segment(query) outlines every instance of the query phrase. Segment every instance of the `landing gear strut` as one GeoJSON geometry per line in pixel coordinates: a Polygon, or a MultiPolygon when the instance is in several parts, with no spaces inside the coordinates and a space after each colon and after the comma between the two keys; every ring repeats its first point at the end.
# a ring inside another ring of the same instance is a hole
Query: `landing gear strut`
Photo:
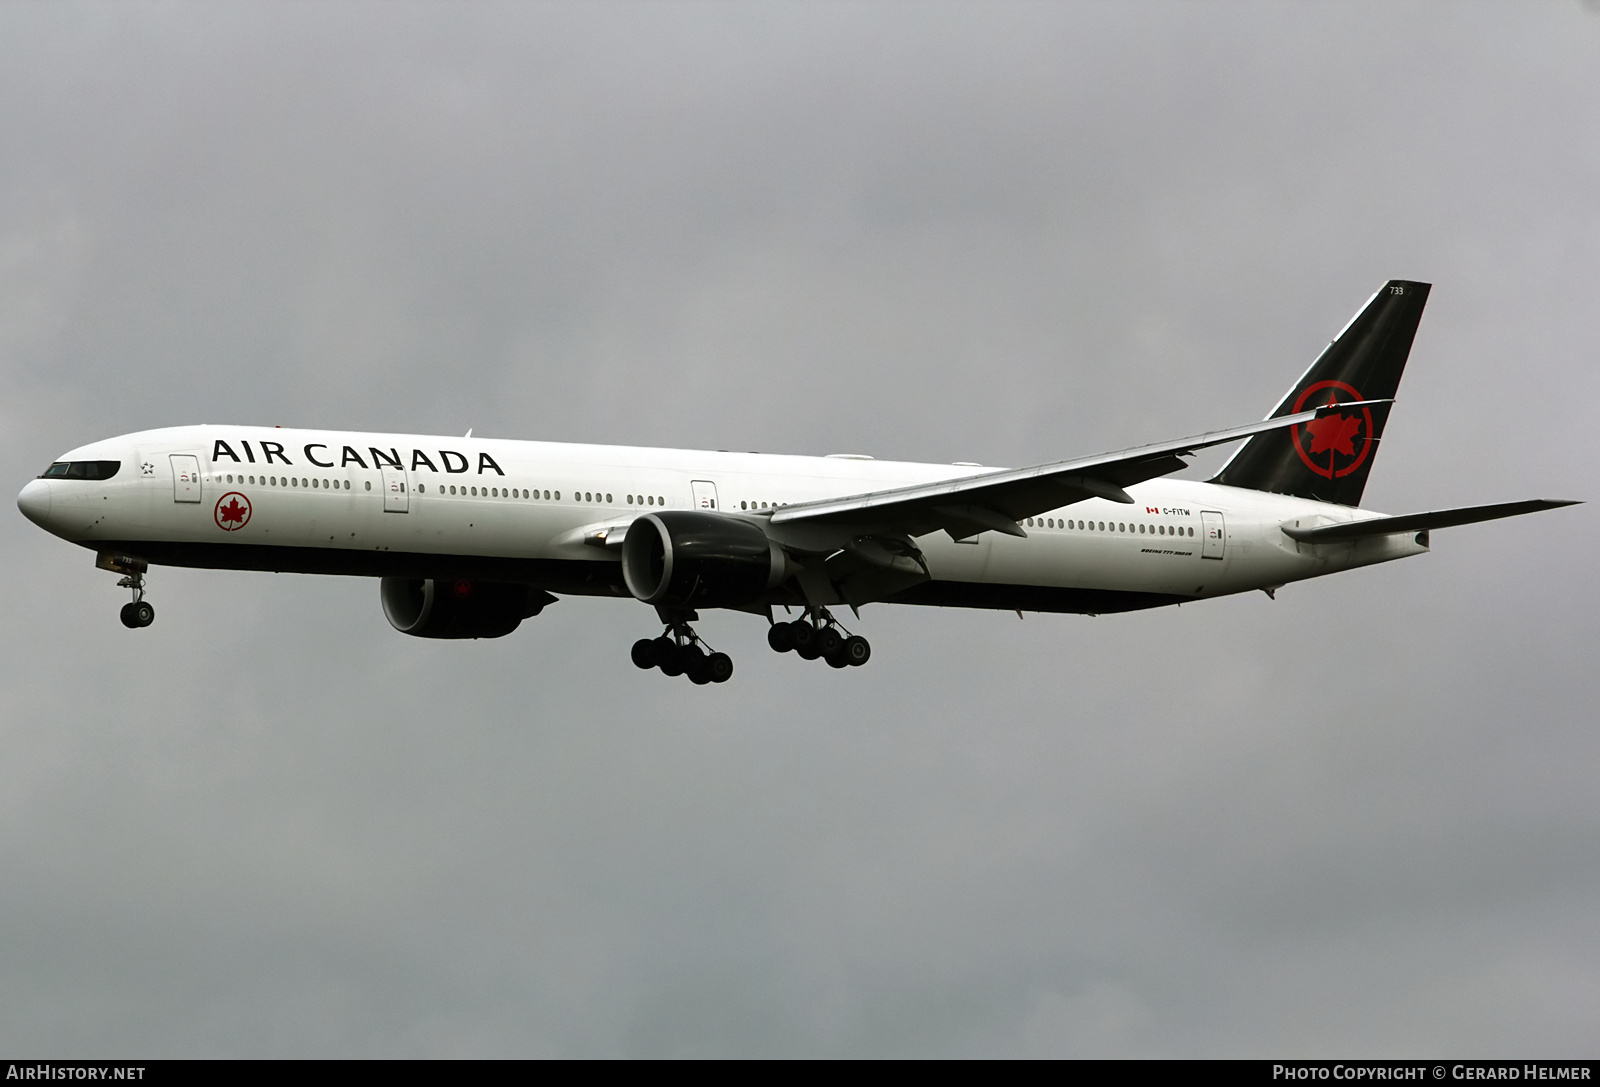
{"type": "Polygon", "coordinates": [[[132,601],[121,608],[120,619],[124,626],[134,629],[151,626],[156,615],[153,606],[144,599],[146,586],[144,575],[148,565],[142,561],[109,553],[103,553],[97,557],[97,566],[125,575],[118,581],[118,587],[131,589],[132,601]]]}
{"type": "Polygon", "coordinates": [[[696,685],[725,682],[733,675],[733,662],[727,654],[719,652],[707,652],[708,647],[689,624],[698,617],[693,611],[674,615],[663,615],[665,629],[662,635],[654,639],[640,639],[634,643],[631,652],[632,663],[642,669],[658,668],[668,676],[686,675],[696,685]]]}
{"type": "Polygon", "coordinates": [[[864,665],[870,658],[872,648],[865,638],[846,632],[827,609],[822,607],[809,607],[804,617],[796,621],[773,623],[768,632],[769,646],[779,653],[793,651],[803,659],[812,660],[822,658],[833,668],[864,665]]]}

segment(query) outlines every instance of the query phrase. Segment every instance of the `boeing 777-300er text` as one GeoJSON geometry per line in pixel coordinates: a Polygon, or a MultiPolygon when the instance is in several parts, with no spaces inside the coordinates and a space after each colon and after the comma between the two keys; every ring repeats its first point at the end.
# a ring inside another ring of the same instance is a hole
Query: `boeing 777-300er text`
{"type": "Polygon", "coordinates": [[[1345,327],[1265,421],[1174,441],[1019,469],[880,461],[852,454],[815,457],[211,425],[151,429],[70,450],[22,490],[17,505],[38,526],[97,553],[97,563],[133,592],[121,619],[130,628],[152,623],[144,576],[150,564],[379,577],[384,615],[401,633],[430,638],[500,637],[565,594],[629,597],[654,607],[665,633],[633,645],[633,663],[704,683],[729,679],[731,658],[707,648],[692,626],[699,609],[728,608],[766,616],[771,648],[843,667],[867,662],[869,643],[843,629],[830,609],[876,602],[1096,614],[1142,609],[1261,589],[1427,552],[1431,530],[1572,504],[1545,499],[1388,517],[1358,508],[1430,288],[1425,282],[1391,281],[1345,327]],[[1243,444],[1216,477],[1204,482],[1165,479],[1199,449],[1242,440],[1243,444]],[[774,606],[801,609],[795,621],[774,621],[774,606]]]}

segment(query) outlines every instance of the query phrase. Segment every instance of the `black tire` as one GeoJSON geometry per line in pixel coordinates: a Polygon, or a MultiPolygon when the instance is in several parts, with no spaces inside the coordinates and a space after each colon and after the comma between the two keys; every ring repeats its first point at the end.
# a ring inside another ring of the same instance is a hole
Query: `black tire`
{"type": "Polygon", "coordinates": [[[679,654],[682,671],[696,684],[700,686],[711,681],[707,669],[707,657],[703,650],[697,645],[691,644],[680,649],[679,654]]]}
{"type": "Polygon", "coordinates": [[[853,636],[845,640],[842,655],[850,666],[862,666],[870,659],[871,651],[870,645],[865,638],[858,636],[853,636]]]}
{"type": "Polygon", "coordinates": [[[684,673],[683,655],[676,643],[669,637],[663,636],[654,640],[652,655],[657,667],[667,676],[676,676],[684,673]]]}
{"type": "Polygon", "coordinates": [[[816,659],[816,642],[817,632],[815,627],[806,620],[798,620],[790,624],[790,639],[794,649],[798,654],[806,659],[816,659]]]}
{"type": "Polygon", "coordinates": [[[849,662],[842,652],[829,655],[824,658],[829,666],[836,669],[841,669],[849,667],[849,662]]]}
{"type": "Polygon", "coordinates": [[[730,657],[724,653],[718,652],[710,655],[706,661],[705,670],[712,683],[723,683],[730,679],[733,673],[733,663],[730,657]]]}
{"type": "Polygon", "coordinates": [[[767,638],[770,648],[779,653],[791,652],[795,647],[790,623],[776,623],[769,627],[767,638]]]}
{"type": "Polygon", "coordinates": [[[123,625],[128,628],[133,629],[138,627],[139,623],[134,613],[135,605],[131,602],[122,606],[120,610],[120,619],[123,625]]]}
{"type": "Polygon", "coordinates": [[[640,639],[634,643],[631,649],[631,658],[634,665],[642,670],[648,670],[655,667],[654,650],[654,641],[650,639],[640,639]]]}
{"type": "Polygon", "coordinates": [[[155,612],[153,606],[144,600],[132,605],[132,614],[135,619],[135,625],[139,627],[148,627],[154,622],[155,612]]]}
{"type": "Polygon", "coordinates": [[[832,657],[837,655],[841,652],[845,639],[837,628],[829,626],[817,632],[816,644],[820,654],[825,657],[832,657]]]}

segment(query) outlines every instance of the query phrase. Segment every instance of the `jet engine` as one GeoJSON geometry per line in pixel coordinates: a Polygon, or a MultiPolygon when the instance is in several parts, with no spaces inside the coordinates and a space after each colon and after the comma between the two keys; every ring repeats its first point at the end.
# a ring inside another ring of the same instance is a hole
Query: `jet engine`
{"type": "Polygon", "coordinates": [[[629,526],[622,550],[622,568],[627,587],[634,596],[645,603],[675,608],[734,607],[752,604],[795,572],[783,550],[754,522],[722,514],[693,511],[670,511],[641,515],[629,526]]]}
{"type": "Polygon", "coordinates": [[[493,638],[512,633],[523,619],[536,615],[555,598],[532,586],[518,583],[385,577],[381,583],[381,601],[386,618],[396,630],[414,636],[432,638],[493,638]]]}

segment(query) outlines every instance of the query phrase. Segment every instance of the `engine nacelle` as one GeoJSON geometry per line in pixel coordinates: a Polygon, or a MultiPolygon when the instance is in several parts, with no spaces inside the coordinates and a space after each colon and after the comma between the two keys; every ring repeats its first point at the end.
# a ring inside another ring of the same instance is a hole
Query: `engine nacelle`
{"type": "Polygon", "coordinates": [[[433,638],[499,638],[514,631],[523,619],[536,615],[554,598],[542,591],[526,584],[459,579],[445,580],[385,577],[381,583],[381,601],[386,618],[396,630],[413,636],[433,638]]]}
{"type": "Polygon", "coordinates": [[[784,551],[754,522],[717,513],[690,511],[671,511],[642,515],[630,524],[622,549],[623,575],[630,593],[645,603],[677,608],[712,607],[738,607],[756,602],[764,593],[782,583],[793,571],[784,551]]]}

